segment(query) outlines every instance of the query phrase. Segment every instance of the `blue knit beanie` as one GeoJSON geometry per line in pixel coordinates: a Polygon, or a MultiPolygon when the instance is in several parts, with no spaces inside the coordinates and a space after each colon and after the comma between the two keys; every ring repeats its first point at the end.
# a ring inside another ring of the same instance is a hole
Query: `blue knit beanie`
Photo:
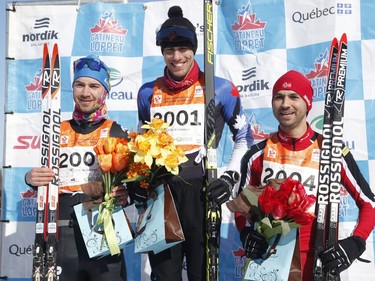
{"type": "Polygon", "coordinates": [[[111,88],[110,83],[110,70],[108,66],[104,62],[100,60],[98,56],[87,56],[76,60],[73,64],[73,69],[74,73],[73,84],[76,79],[80,77],[89,77],[95,79],[101,83],[109,94],[111,88]]]}

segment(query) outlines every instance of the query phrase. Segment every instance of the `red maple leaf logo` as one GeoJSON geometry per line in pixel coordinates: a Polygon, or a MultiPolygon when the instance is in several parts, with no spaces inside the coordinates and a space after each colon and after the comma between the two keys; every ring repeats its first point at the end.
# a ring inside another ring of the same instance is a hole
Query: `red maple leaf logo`
{"type": "Polygon", "coordinates": [[[261,141],[259,140],[263,140],[267,138],[268,138],[269,134],[264,132],[261,128],[260,130],[260,125],[258,124],[252,124],[251,127],[252,133],[254,140],[261,141]]]}
{"type": "Polygon", "coordinates": [[[42,81],[41,76],[34,76],[34,82],[31,82],[29,85],[25,86],[26,90],[27,92],[28,90],[28,92],[41,90],[42,86],[42,81]]]}
{"type": "Polygon", "coordinates": [[[255,20],[256,14],[247,14],[246,16],[242,15],[237,15],[237,19],[238,21],[232,25],[232,30],[236,31],[241,30],[259,29],[264,28],[266,24],[265,22],[261,22],[259,19],[255,20]]]}
{"type": "Polygon", "coordinates": [[[116,20],[112,20],[109,18],[105,18],[107,19],[100,18],[99,21],[99,25],[96,24],[92,29],[91,27],[90,31],[93,33],[108,33],[125,35],[127,32],[127,30],[122,28],[121,26],[117,26],[118,21],[116,20]]]}
{"type": "Polygon", "coordinates": [[[21,197],[24,198],[36,198],[37,196],[37,191],[32,189],[27,189],[27,191],[25,192],[19,192],[21,193],[21,197]]]}

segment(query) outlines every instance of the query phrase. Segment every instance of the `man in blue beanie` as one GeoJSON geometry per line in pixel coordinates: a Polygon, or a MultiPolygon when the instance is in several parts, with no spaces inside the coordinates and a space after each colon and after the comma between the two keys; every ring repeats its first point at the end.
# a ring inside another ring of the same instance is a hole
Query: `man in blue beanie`
{"type": "MultiPolygon", "coordinates": [[[[110,90],[110,68],[97,57],[89,56],[76,60],[73,64],[74,76],[72,86],[75,105],[72,119],[61,123],[60,133],[61,137],[60,148],[60,159],[68,159],[68,161],[60,161],[59,176],[59,226],[58,233],[59,237],[57,263],[59,281],[122,281],[127,280],[124,256],[122,252],[118,255],[99,258],[89,258],[73,209],[74,205],[92,199],[84,191],[90,188],[102,188],[101,173],[96,159],[94,164],[82,164],[78,167],[74,166],[70,160],[74,155],[82,158],[89,153],[95,155],[93,148],[100,138],[112,137],[121,138],[127,138],[127,132],[117,123],[108,119],[106,102],[106,97],[110,90]]],[[[28,185],[34,188],[48,184],[53,180],[54,176],[52,169],[44,167],[33,168],[26,173],[25,180],[28,185]]],[[[117,186],[110,195],[118,197],[118,204],[124,206],[128,205],[128,193],[124,186],[117,186]]]]}

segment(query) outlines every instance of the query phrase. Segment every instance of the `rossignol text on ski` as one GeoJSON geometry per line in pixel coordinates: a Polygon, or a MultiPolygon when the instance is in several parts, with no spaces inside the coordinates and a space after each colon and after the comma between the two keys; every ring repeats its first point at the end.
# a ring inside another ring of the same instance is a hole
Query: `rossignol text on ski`
{"type": "Polygon", "coordinates": [[[41,154],[40,163],[42,167],[50,167],[54,172],[55,176],[52,182],[45,186],[39,186],[37,194],[37,210],[33,259],[32,281],[53,281],[57,280],[56,264],[58,233],[57,234],[58,190],[60,131],[60,63],[57,43],[54,45],[51,59],[50,57],[47,44],[44,44],[43,53],[42,82],[42,127],[40,152],[41,154]]]}
{"type": "Polygon", "coordinates": [[[324,273],[322,269],[322,264],[318,256],[320,252],[336,243],[338,238],[338,225],[341,182],[341,164],[343,140],[343,123],[345,92],[347,61],[347,38],[344,32],[339,43],[335,37],[330,47],[329,69],[327,79],[326,93],[324,109],[324,120],[322,133],[323,137],[321,150],[317,197],[315,214],[317,219],[313,275],[314,281],[339,280],[339,276],[333,273],[324,273]]]}
{"type": "MultiPolygon", "coordinates": [[[[217,178],[217,154],[216,156],[217,142],[215,132],[215,100],[214,77],[214,48],[213,25],[213,13],[212,0],[204,0],[204,61],[205,83],[205,101],[206,105],[205,112],[205,142],[207,153],[205,161],[206,185],[207,185],[215,179],[217,178]]],[[[206,210],[206,281],[216,281],[218,280],[220,236],[221,218],[221,207],[215,202],[207,199],[206,210]]]]}

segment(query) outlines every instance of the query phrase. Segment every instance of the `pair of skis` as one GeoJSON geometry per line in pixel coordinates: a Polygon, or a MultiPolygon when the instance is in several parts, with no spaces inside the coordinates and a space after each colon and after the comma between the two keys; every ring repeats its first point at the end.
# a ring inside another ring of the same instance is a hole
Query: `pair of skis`
{"type": "MultiPolygon", "coordinates": [[[[215,100],[214,77],[214,53],[213,8],[212,0],[204,0],[204,61],[205,83],[205,102],[206,106],[205,113],[205,142],[207,153],[205,160],[206,185],[207,185],[217,178],[217,157],[216,153],[217,145],[217,141],[215,131],[215,100]]],[[[215,202],[210,200],[206,200],[206,281],[215,281],[219,280],[219,261],[220,239],[221,215],[221,206],[215,202]]]]}
{"type": "Polygon", "coordinates": [[[59,164],[60,142],[60,64],[58,48],[57,44],[54,44],[51,59],[50,57],[47,44],[44,44],[43,55],[42,78],[42,127],[40,149],[41,154],[40,163],[42,167],[48,167],[53,170],[55,175],[53,181],[47,185],[38,187],[37,198],[37,215],[36,220],[32,279],[34,281],[53,281],[57,280],[56,262],[57,253],[58,229],[57,223],[58,219],[58,182],[59,164]]]}
{"type": "Polygon", "coordinates": [[[341,166],[343,139],[343,123],[345,92],[347,65],[347,38],[345,32],[339,41],[334,37],[330,47],[329,70],[327,77],[326,94],[324,108],[324,120],[322,134],[323,136],[320,157],[320,162],[316,208],[315,212],[317,220],[313,273],[314,281],[340,280],[339,275],[332,272],[324,273],[322,269],[322,264],[318,255],[323,251],[336,243],[338,239],[338,223],[340,198],[341,178],[341,166]]]}

